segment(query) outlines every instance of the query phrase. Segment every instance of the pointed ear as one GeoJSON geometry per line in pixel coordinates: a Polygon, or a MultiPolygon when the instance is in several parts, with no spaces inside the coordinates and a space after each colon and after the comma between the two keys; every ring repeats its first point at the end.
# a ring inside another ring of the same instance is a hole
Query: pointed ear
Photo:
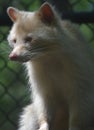
{"type": "Polygon", "coordinates": [[[7,10],[7,12],[11,20],[14,22],[17,20],[19,12],[18,9],[11,7],[10,6],[7,10]]]}
{"type": "Polygon", "coordinates": [[[41,19],[44,23],[51,24],[53,22],[54,18],[54,13],[53,9],[49,3],[47,2],[46,2],[40,7],[39,14],[40,12],[41,19]]]}

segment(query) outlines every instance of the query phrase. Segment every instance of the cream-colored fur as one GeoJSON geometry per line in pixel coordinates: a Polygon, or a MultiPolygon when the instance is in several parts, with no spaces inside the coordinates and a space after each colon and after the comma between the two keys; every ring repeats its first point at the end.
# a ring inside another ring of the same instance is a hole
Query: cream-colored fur
{"type": "Polygon", "coordinates": [[[64,130],[91,130],[91,128],[94,128],[94,111],[93,113],[94,107],[94,55],[92,50],[89,45],[85,41],[83,37],[77,28],[69,22],[65,21],[62,22],[61,18],[58,15],[54,10],[50,4],[44,3],[37,12],[30,12],[20,11],[12,7],[8,8],[8,14],[11,19],[14,23],[9,35],[8,38],[9,43],[13,50],[9,56],[11,60],[19,61],[24,62],[27,69],[29,80],[30,85],[30,89],[32,89],[33,103],[29,106],[26,107],[20,119],[20,125],[19,130],[64,130]]]}

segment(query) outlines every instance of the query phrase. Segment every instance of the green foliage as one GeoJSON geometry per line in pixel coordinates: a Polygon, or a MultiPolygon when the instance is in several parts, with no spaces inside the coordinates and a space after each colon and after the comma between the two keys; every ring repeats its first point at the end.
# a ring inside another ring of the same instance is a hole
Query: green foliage
{"type": "Polygon", "coordinates": [[[93,1],[91,2],[88,1],[90,0],[78,0],[80,1],[76,0],[70,0],[70,3],[74,5],[72,9],[75,11],[89,11],[93,10],[93,4],[91,3],[94,2],[94,0],[91,0],[93,1]]]}

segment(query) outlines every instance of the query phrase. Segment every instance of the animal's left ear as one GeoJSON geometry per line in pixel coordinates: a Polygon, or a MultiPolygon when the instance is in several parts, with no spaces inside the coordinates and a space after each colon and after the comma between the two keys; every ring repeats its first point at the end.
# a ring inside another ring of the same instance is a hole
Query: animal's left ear
{"type": "Polygon", "coordinates": [[[19,10],[13,7],[9,7],[7,10],[7,12],[11,20],[14,22],[18,19],[19,11],[19,10]]]}
{"type": "Polygon", "coordinates": [[[54,18],[54,12],[52,6],[47,2],[46,2],[40,7],[39,14],[40,12],[41,19],[44,23],[51,24],[53,22],[54,18]]]}

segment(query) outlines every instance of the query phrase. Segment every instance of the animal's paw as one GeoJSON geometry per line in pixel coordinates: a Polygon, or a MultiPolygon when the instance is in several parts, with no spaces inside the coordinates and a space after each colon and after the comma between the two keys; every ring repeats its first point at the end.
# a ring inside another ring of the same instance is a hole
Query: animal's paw
{"type": "Polygon", "coordinates": [[[40,126],[39,130],[48,130],[48,124],[46,122],[44,123],[40,126]]]}

